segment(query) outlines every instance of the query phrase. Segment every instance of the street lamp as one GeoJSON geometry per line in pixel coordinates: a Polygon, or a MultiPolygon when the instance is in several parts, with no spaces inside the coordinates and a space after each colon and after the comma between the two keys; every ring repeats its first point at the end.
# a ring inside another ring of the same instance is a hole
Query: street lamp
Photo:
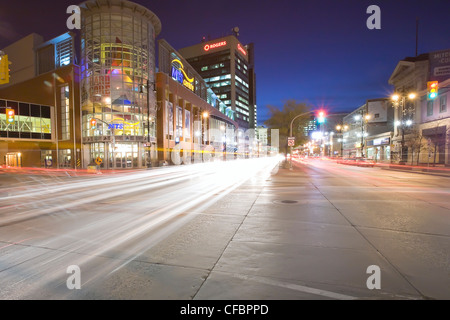
{"type": "Polygon", "coordinates": [[[224,135],[222,139],[222,143],[223,143],[222,147],[223,151],[223,160],[226,160],[227,148],[227,143],[226,138],[227,140],[226,131],[226,127],[225,125],[221,125],[220,127],[223,132],[224,130],[224,135]]]}
{"type": "MultiPolygon", "coordinates": [[[[292,128],[294,120],[302,116],[308,115],[309,114],[313,112],[314,111],[310,111],[303,113],[296,116],[291,120],[290,125],[289,137],[292,137],[292,128]]],[[[290,146],[290,170],[292,170],[292,152],[293,146],[290,146]]],[[[323,111],[322,114],[321,116],[323,116],[323,111]]]]}
{"type": "Polygon", "coordinates": [[[340,136],[340,147],[341,151],[340,152],[340,156],[343,157],[343,133],[348,130],[348,125],[340,124],[339,123],[336,127],[336,129],[338,132],[340,136]]]}
{"type": "MultiPolygon", "coordinates": [[[[150,98],[149,94],[150,86],[150,81],[151,80],[147,79],[145,84],[141,84],[139,93],[143,93],[143,88],[146,88],[147,112],[147,158],[147,168],[151,167],[151,157],[150,148],[151,144],[150,137],[150,98]]],[[[153,86],[153,91],[156,92],[155,85],[154,81],[152,84],[153,86]]]]}
{"type": "Polygon", "coordinates": [[[361,151],[361,157],[363,158],[365,157],[364,150],[365,145],[364,143],[364,139],[368,134],[365,129],[365,126],[366,128],[368,122],[371,118],[370,114],[365,113],[365,109],[361,109],[360,114],[356,114],[354,117],[354,120],[359,121],[360,121],[361,129],[361,133],[357,134],[358,137],[361,137],[361,143],[360,141],[361,151]]]}
{"type": "Polygon", "coordinates": [[[401,149],[400,164],[405,164],[407,160],[408,155],[407,150],[405,147],[405,135],[406,127],[411,126],[413,122],[410,117],[414,110],[414,106],[411,107],[411,103],[407,105],[407,100],[412,101],[417,97],[416,93],[412,92],[408,92],[403,89],[396,93],[391,96],[392,101],[394,109],[400,109],[401,114],[401,120],[397,120],[395,123],[396,127],[401,127],[401,149]]]}

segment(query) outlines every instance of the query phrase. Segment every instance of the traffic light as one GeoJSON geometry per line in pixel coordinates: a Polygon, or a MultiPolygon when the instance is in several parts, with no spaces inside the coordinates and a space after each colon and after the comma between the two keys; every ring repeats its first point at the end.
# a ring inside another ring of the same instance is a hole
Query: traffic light
{"type": "Polygon", "coordinates": [[[317,121],[319,124],[323,124],[325,122],[325,118],[326,114],[324,111],[319,111],[317,117],[317,121]]]}
{"type": "Polygon", "coordinates": [[[0,85],[9,83],[10,80],[9,71],[10,73],[9,68],[10,63],[8,59],[8,55],[0,55],[0,85]]]}
{"type": "Polygon", "coordinates": [[[90,129],[95,129],[96,127],[97,120],[95,118],[91,118],[90,121],[90,129]]]}
{"type": "Polygon", "coordinates": [[[436,98],[437,98],[438,94],[438,81],[430,81],[428,82],[427,83],[427,98],[428,100],[432,100],[436,98]]]}
{"type": "Polygon", "coordinates": [[[6,111],[7,121],[8,124],[14,124],[15,118],[15,113],[14,109],[8,109],[7,107],[6,111]]]}

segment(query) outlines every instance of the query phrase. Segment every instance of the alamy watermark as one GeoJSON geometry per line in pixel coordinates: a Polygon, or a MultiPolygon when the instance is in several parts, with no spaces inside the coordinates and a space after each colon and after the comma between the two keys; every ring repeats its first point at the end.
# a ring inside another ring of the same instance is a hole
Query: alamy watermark
{"type": "Polygon", "coordinates": [[[67,8],[66,13],[71,14],[67,20],[66,25],[69,30],[77,29],[81,29],[81,11],[79,6],[75,5],[71,5],[67,8]]]}
{"type": "Polygon", "coordinates": [[[367,8],[366,12],[367,14],[371,14],[368,18],[366,22],[366,24],[367,28],[371,30],[376,29],[381,29],[381,10],[379,6],[375,5],[371,5],[367,8]]]}
{"type": "Polygon", "coordinates": [[[71,265],[67,267],[66,272],[67,274],[71,274],[66,281],[66,285],[69,290],[77,289],[81,289],[81,271],[79,266],[77,265],[71,265]]]}
{"type": "Polygon", "coordinates": [[[371,290],[376,289],[381,289],[381,271],[379,266],[375,265],[371,265],[367,268],[366,272],[367,274],[371,274],[368,278],[366,282],[366,284],[367,288],[371,290]]]}

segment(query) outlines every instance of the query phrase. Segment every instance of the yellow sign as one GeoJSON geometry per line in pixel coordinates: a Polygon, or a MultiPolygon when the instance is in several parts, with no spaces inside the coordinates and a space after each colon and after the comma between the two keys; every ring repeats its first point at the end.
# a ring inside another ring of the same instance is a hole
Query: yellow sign
{"type": "Polygon", "coordinates": [[[140,121],[132,123],[124,120],[126,119],[120,118],[114,118],[114,120],[108,125],[109,129],[113,129],[124,130],[136,129],[135,127],[139,126],[140,121]]]}
{"type": "Polygon", "coordinates": [[[103,160],[101,159],[103,158],[97,157],[95,161],[95,162],[97,165],[101,165],[103,160]]]}
{"type": "Polygon", "coordinates": [[[192,91],[194,91],[194,87],[193,82],[194,82],[194,78],[189,78],[185,72],[183,63],[178,59],[174,59],[173,61],[172,59],[172,78],[182,84],[186,87],[192,91]]]}

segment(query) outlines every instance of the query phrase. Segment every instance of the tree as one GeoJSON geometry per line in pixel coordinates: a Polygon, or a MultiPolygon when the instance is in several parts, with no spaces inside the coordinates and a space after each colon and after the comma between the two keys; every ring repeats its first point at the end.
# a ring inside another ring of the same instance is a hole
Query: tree
{"type": "MultiPolygon", "coordinates": [[[[270,129],[279,129],[280,147],[280,152],[287,154],[289,149],[287,139],[289,135],[291,120],[300,114],[311,111],[312,107],[304,103],[300,103],[294,100],[287,100],[284,104],[282,109],[271,105],[266,106],[269,110],[270,118],[263,123],[270,129]]],[[[297,146],[303,144],[307,141],[307,138],[304,134],[303,128],[307,123],[311,116],[307,114],[307,115],[297,118],[293,124],[293,135],[296,139],[295,141],[297,146]]]]}
{"type": "Polygon", "coordinates": [[[408,138],[405,142],[405,146],[411,149],[411,165],[415,164],[414,163],[414,153],[416,152],[417,165],[419,165],[420,156],[420,152],[422,151],[424,147],[423,143],[424,139],[424,137],[422,134],[420,129],[416,126],[409,130],[408,138]]]}

